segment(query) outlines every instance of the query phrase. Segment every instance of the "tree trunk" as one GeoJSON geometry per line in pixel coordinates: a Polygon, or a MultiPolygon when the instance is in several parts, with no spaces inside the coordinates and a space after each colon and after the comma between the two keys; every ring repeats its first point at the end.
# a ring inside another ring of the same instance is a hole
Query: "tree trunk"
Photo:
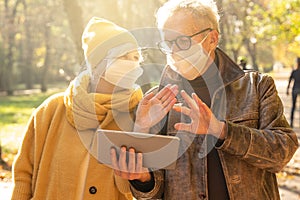
{"type": "Polygon", "coordinates": [[[246,40],[246,43],[245,44],[248,52],[251,58],[252,63],[253,67],[253,69],[257,71],[259,70],[258,67],[257,63],[256,48],[256,43],[251,43],[251,41],[250,40],[246,40]]]}
{"type": "Polygon", "coordinates": [[[24,6],[24,15],[26,16],[25,19],[24,27],[26,38],[25,44],[24,63],[24,74],[26,74],[24,78],[25,78],[24,82],[25,80],[26,89],[32,89],[33,87],[33,71],[32,66],[33,52],[34,50],[32,42],[32,37],[30,29],[30,21],[27,19],[29,18],[27,14],[27,6],[25,1],[23,2],[24,6]]]}
{"type": "Polygon", "coordinates": [[[17,8],[18,6],[21,2],[21,0],[17,0],[12,8],[13,9],[9,9],[9,0],[5,0],[4,3],[5,8],[4,13],[4,27],[1,31],[3,32],[4,38],[4,51],[8,53],[4,53],[5,57],[3,72],[4,86],[8,96],[13,95],[14,91],[13,86],[13,79],[14,81],[13,72],[13,65],[14,61],[13,54],[13,48],[15,45],[15,33],[16,35],[15,25],[16,15],[18,10],[17,8]]]}
{"type": "Polygon", "coordinates": [[[80,6],[79,5],[77,0],[63,0],[64,9],[65,9],[68,19],[69,22],[72,35],[71,35],[76,47],[77,51],[77,57],[79,64],[82,64],[84,60],[82,47],[81,42],[81,36],[84,28],[82,16],[82,10],[80,6]]]}
{"type": "Polygon", "coordinates": [[[5,81],[5,86],[7,94],[8,95],[10,96],[13,95],[14,91],[13,88],[13,84],[12,80],[14,80],[13,75],[13,59],[12,46],[14,42],[13,41],[12,34],[10,34],[8,42],[8,46],[6,58],[4,73],[5,81]]]}
{"type": "Polygon", "coordinates": [[[5,90],[9,96],[14,94],[13,93],[12,83],[13,77],[12,78],[13,72],[13,59],[12,48],[14,44],[14,37],[15,33],[14,24],[14,15],[10,13],[10,10],[8,4],[8,0],[6,0],[5,3],[5,23],[6,27],[3,29],[5,30],[4,35],[5,35],[4,40],[4,44],[5,58],[3,71],[4,77],[3,75],[4,81],[4,86],[5,90]]]}
{"type": "MultiPolygon", "coordinates": [[[[221,35],[219,45],[219,49],[220,47],[223,51],[224,50],[226,49],[227,37],[226,39],[225,29],[226,19],[226,15],[225,13],[223,17],[221,17],[220,22],[220,31],[221,35]]],[[[219,10],[223,8],[223,0],[217,0],[217,5],[219,10]]]]}
{"type": "Polygon", "coordinates": [[[47,24],[45,26],[45,30],[44,34],[45,38],[45,43],[46,51],[44,65],[42,70],[41,79],[41,90],[42,92],[46,92],[48,88],[47,87],[47,75],[49,67],[50,57],[51,52],[50,37],[50,31],[51,27],[47,24]]]}

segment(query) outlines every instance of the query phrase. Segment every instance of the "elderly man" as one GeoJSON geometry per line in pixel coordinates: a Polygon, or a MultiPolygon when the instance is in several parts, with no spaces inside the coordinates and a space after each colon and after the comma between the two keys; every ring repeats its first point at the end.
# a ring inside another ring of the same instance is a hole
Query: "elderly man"
{"type": "Polygon", "coordinates": [[[138,109],[136,121],[136,130],[169,135],[176,135],[181,138],[181,146],[175,170],[161,170],[137,176],[137,172],[142,172],[139,164],[135,165],[134,159],[130,158],[129,167],[124,166],[124,161],[114,162],[117,171],[123,171],[120,176],[131,179],[132,190],[136,198],[178,200],[187,199],[191,200],[202,199],[224,200],[229,199],[280,199],[275,173],[279,171],[289,162],[297,148],[298,144],[296,134],[290,127],[284,116],[282,103],[279,98],[272,78],[254,71],[243,72],[218,46],[219,38],[219,17],[216,3],[211,0],[186,1],[170,0],[159,9],[157,15],[158,28],[162,29],[162,41],[158,44],[161,51],[166,54],[168,63],[162,75],[160,89],[167,84],[176,84],[181,91],[177,97],[178,103],[171,109],[163,120],[154,126],[150,123],[145,123],[148,116],[143,108],[138,109]],[[136,166],[137,171],[132,170],[132,166],[136,166]]]}

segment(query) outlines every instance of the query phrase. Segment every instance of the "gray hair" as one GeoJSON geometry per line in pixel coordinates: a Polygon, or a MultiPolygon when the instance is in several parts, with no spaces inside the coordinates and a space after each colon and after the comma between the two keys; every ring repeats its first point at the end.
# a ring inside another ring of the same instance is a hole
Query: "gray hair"
{"type": "Polygon", "coordinates": [[[219,23],[220,17],[216,3],[214,0],[169,0],[169,1],[165,3],[162,7],[159,8],[156,14],[157,27],[161,29],[170,16],[171,16],[176,12],[180,10],[183,10],[190,11],[196,20],[200,19],[201,21],[199,22],[206,22],[209,27],[214,29],[220,32],[219,23]]]}

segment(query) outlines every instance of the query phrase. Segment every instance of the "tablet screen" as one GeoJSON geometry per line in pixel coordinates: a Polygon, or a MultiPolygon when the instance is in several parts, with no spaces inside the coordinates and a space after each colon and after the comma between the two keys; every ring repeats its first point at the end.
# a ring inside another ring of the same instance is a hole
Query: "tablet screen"
{"type": "Polygon", "coordinates": [[[98,158],[99,162],[104,164],[111,165],[110,150],[113,146],[117,150],[117,154],[118,154],[122,146],[126,146],[128,150],[131,146],[138,152],[143,153],[143,166],[154,170],[157,169],[174,169],[176,165],[176,161],[178,157],[178,153],[180,140],[177,136],[168,136],[149,134],[144,133],[130,132],[110,130],[104,130],[100,129],[97,131],[98,149],[98,158]]]}

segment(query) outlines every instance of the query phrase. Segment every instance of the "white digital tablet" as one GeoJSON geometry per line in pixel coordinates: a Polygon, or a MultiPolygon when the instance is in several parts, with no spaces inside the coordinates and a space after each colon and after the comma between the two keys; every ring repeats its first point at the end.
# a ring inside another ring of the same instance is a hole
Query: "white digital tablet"
{"type": "Polygon", "coordinates": [[[112,147],[116,149],[118,155],[122,146],[126,146],[128,150],[131,146],[138,152],[143,153],[143,166],[147,168],[154,169],[174,169],[176,165],[176,161],[178,157],[178,153],[180,140],[177,136],[168,136],[149,134],[133,132],[129,132],[109,130],[104,130],[98,129],[97,132],[98,156],[98,161],[104,164],[111,165],[110,150],[112,147]]]}

